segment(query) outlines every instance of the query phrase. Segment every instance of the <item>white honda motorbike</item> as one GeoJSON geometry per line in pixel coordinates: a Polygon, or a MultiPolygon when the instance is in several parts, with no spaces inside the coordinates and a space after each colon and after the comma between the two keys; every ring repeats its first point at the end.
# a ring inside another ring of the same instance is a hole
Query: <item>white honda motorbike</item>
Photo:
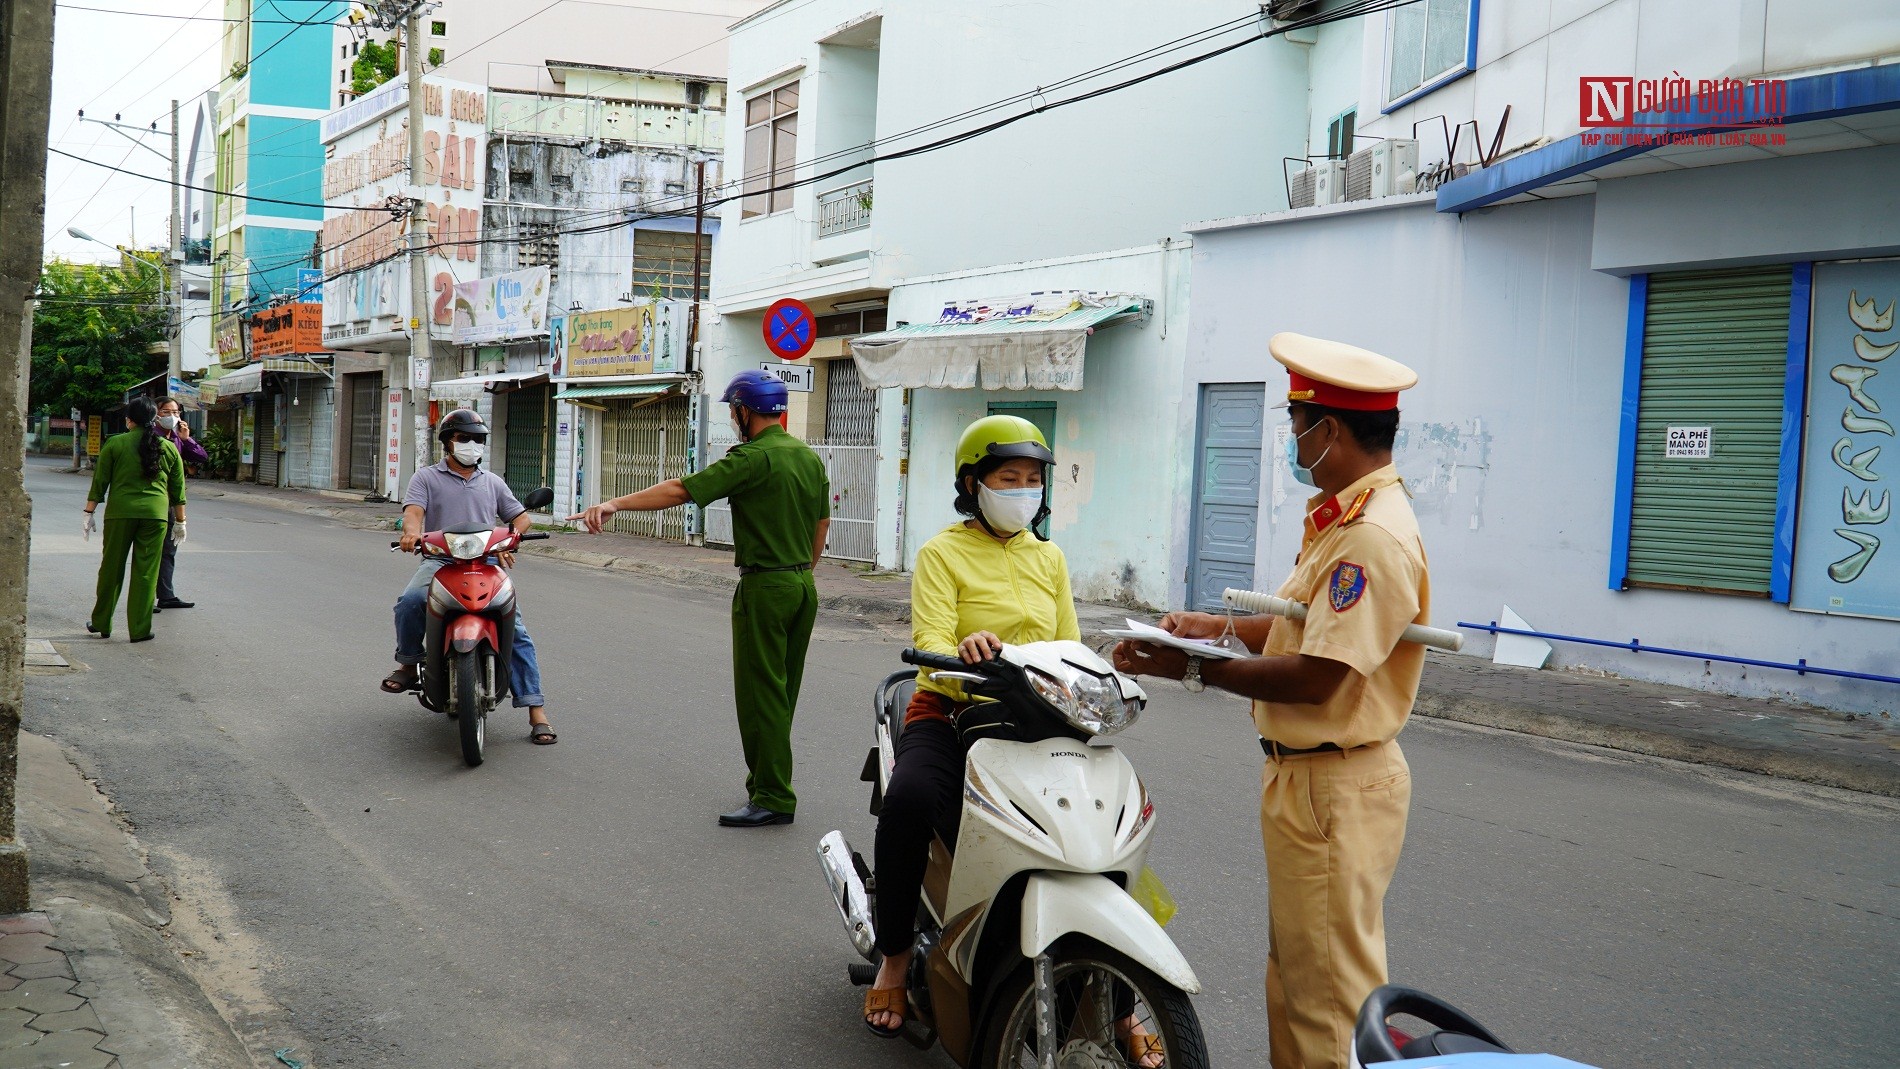
{"type": "MultiPolygon", "coordinates": [[[[921,1049],[939,1042],[957,1064],[974,1069],[1119,1069],[1143,1063],[1129,1056],[1129,1020],[1161,1039],[1161,1065],[1183,1069],[1208,1065],[1206,1046],[1190,997],[1201,983],[1155,917],[1132,893],[1143,877],[1155,809],[1128,759],[1115,747],[1092,742],[1131,726],[1147,699],[1141,688],[1080,642],[1056,641],[1004,647],[994,659],[970,666],[954,658],[907,649],[901,658],[986,699],[961,715],[957,728],[969,742],[960,825],[954,852],[932,838],[907,985],[909,1013],[904,1036],[921,1049]]],[[[838,830],[820,841],[817,854],[853,945],[869,963],[849,966],[852,983],[870,985],[876,972],[873,874],[838,830]]],[[[914,671],[890,675],[876,690],[876,746],[868,753],[863,778],[874,784],[871,811],[879,813],[915,680],[914,671]]]]}

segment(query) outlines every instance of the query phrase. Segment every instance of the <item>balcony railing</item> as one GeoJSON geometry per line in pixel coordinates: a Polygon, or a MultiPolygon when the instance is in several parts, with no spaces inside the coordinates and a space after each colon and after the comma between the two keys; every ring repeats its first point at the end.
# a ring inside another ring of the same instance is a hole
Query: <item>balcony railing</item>
{"type": "Polygon", "coordinates": [[[873,181],[868,180],[822,193],[817,196],[818,214],[818,238],[824,238],[868,227],[871,221],[873,181]]]}

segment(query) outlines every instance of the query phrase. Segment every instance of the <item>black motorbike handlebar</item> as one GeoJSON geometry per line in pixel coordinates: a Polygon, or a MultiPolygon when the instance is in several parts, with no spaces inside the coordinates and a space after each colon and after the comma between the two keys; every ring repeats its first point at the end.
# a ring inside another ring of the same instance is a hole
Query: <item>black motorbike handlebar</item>
{"type": "Polygon", "coordinates": [[[903,662],[932,670],[961,671],[969,670],[976,666],[967,665],[958,657],[942,655],[907,647],[902,653],[900,658],[903,662]]]}
{"type": "Polygon", "coordinates": [[[537,531],[529,531],[521,534],[518,538],[522,541],[533,540],[542,540],[552,538],[551,532],[537,531]]]}

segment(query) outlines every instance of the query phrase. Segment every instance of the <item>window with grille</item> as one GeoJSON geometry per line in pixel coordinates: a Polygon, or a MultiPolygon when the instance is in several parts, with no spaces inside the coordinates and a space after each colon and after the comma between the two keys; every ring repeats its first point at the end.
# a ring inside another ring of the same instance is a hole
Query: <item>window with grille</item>
{"type": "Polygon", "coordinates": [[[524,228],[516,244],[517,256],[517,267],[547,266],[550,270],[550,289],[559,275],[559,240],[554,228],[549,225],[531,225],[524,228]]]}
{"type": "Polygon", "coordinates": [[[795,81],[747,100],[742,218],[749,218],[788,210],[792,205],[792,189],[773,189],[791,182],[796,161],[797,115],[799,83],[795,81]]]}
{"type": "MultiPolygon", "coordinates": [[[[695,296],[692,283],[694,258],[694,234],[680,232],[636,230],[634,240],[634,288],[637,295],[673,300],[692,300],[695,296]]],[[[711,241],[702,238],[701,276],[701,293],[709,284],[711,261],[711,241]]]]}

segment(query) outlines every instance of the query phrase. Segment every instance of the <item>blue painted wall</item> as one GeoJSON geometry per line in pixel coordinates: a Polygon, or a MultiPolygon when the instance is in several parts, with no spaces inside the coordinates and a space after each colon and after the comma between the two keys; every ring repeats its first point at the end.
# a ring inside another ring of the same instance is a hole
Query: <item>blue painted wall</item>
{"type": "Polygon", "coordinates": [[[252,7],[250,99],[255,104],[329,109],[333,100],[331,55],[334,23],[345,14],[348,5],[337,0],[255,0],[252,7]],[[304,22],[306,26],[286,25],[290,21],[304,22]]]}

